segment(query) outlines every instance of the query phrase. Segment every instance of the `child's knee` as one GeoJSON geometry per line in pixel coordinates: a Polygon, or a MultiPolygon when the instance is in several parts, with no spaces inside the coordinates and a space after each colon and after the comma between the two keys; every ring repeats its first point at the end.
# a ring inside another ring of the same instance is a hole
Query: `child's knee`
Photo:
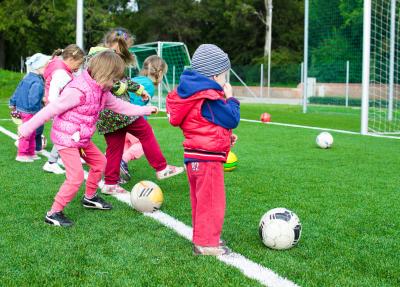
{"type": "Polygon", "coordinates": [[[82,184],[84,181],[84,170],[77,172],[72,176],[67,177],[66,182],[67,182],[71,185],[73,185],[79,188],[82,184]]]}

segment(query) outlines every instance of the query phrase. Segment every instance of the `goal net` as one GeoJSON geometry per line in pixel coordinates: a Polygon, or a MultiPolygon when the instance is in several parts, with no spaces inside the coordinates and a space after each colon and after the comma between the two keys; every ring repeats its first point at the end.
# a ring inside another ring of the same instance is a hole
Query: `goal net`
{"type": "Polygon", "coordinates": [[[175,88],[179,81],[180,76],[184,70],[186,68],[190,66],[190,57],[186,45],[180,42],[155,42],[151,43],[141,44],[132,46],[129,50],[135,55],[137,63],[137,67],[132,67],[129,71],[129,76],[132,77],[136,76],[142,66],[145,59],[152,55],[157,55],[164,59],[168,66],[168,73],[164,76],[163,81],[159,86],[152,100],[152,104],[158,106],[160,110],[165,110],[165,99],[169,91],[175,88]]]}
{"type": "MultiPolygon", "coordinates": [[[[368,104],[365,103],[364,112],[368,115],[364,119],[364,133],[368,132],[382,134],[389,134],[400,136],[400,87],[399,83],[400,39],[400,0],[367,0],[364,13],[370,13],[370,26],[367,20],[364,35],[370,35],[369,46],[369,53],[364,55],[364,69],[370,69],[364,72],[368,74],[364,77],[365,84],[364,93],[364,101],[368,100],[368,104]],[[368,34],[368,25],[370,30],[368,34]]],[[[368,45],[368,41],[363,44],[368,45]]]]}

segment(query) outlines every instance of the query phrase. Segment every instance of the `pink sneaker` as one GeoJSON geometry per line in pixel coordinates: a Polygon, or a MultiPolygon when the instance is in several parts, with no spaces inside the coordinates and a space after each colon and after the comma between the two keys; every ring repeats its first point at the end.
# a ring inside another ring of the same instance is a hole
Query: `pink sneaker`
{"type": "Polygon", "coordinates": [[[113,185],[110,185],[104,184],[103,188],[101,190],[102,193],[110,195],[125,193],[127,193],[127,191],[123,188],[117,184],[113,185]]]}
{"type": "Polygon", "coordinates": [[[159,180],[165,179],[179,174],[183,172],[184,170],[184,168],[182,167],[178,167],[170,165],[166,165],[168,166],[163,170],[156,172],[156,175],[159,180]]]}

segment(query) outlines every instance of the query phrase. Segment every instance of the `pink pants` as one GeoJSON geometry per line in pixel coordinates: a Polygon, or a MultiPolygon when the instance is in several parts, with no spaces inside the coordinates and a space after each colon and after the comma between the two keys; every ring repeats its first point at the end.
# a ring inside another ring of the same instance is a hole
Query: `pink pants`
{"type": "Polygon", "coordinates": [[[106,153],[107,163],[105,171],[105,183],[109,185],[113,185],[118,183],[120,176],[120,163],[122,158],[126,134],[128,133],[137,137],[142,145],[145,156],[149,163],[156,171],[160,171],[166,168],[167,164],[166,160],[162,153],[156,138],[150,125],[143,117],[140,117],[129,125],[116,131],[104,135],[107,145],[106,153]]]}
{"type": "Polygon", "coordinates": [[[82,157],[90,167],[88,178],[86,182],[86,187],[85,196],[88,198],[95,196],[99,182],[105,169],[106,159],[100,150],[95,146],[93,142],[90,142],[88,146],[82,149],[74,148],[65,148],[58,151],[64,164],[66,172],[66,179],[60,188],[59,192],[56,195],[51,211],[54,212],[62,211],[67,204],[73,199],[78,192],[80,187],[84,180],[84,172],[80,158],[82,157]]]}
{"type": "Polygon", "coordinates": [[[142,146],[138,138],[137,138],[130,134],[126,134],[124,149],[122,160],[126,162],[127,163],[132,160],[139,159],[144,153],[142,146]]]}
{"type": "Polygon", "coordinates": [[[220,162],[191,162],[186,165],[187,172],[190,188],[190,193],[192,209],[193,242],[195,245],[206,246],[210,246],[214,247],[219,246],[219,242],[222,230],[224,219],[226,203],[225,197],[223,164],[220,162]]]}
{"type": "MultiPolygon", "coordinates": [[[[27,137],[21,138],[19,139],[18,144],[18,155],[21,156],[34,156],[35,152],[36,143],[35,139],[36,135],[36,131],[35,131],[27,137]]],[[[23,123],[24,123],[30,120],[34,115],[32,114],[25,113],[21,112],[21,118],[23,123]]]]}

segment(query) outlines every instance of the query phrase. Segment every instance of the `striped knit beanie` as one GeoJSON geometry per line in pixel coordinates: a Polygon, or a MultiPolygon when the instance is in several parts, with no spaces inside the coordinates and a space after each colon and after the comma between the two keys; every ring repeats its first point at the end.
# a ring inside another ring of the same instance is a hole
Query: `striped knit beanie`
{"type": "Polygon", "coordinates": [[[230,61],[228,56],[225,52],[215,45],[211,44],[201,44],[196,50],[193,55],[192,60],[192,69],[197,72],[207,77],[211,77],[222,73],[230,69],[231,66],[230,61]]]}

